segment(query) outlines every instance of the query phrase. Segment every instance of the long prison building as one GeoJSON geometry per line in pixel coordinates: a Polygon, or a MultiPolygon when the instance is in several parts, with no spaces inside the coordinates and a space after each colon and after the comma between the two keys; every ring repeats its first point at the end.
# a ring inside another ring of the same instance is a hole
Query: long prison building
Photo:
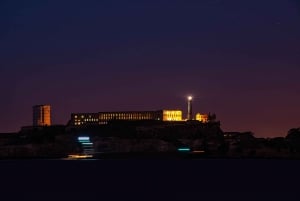
{"type": "Polygon", "coordinates": [[[155,111],[136,111],[110,112],[88,113],[72,113],[71,115],[71,119],[70,124],[73,126],[101,125],[106,124],[110,121],[113,120],[151,120],[172,121],[182,121],[182,111],[180,110],[159,110],[155,111]]]}

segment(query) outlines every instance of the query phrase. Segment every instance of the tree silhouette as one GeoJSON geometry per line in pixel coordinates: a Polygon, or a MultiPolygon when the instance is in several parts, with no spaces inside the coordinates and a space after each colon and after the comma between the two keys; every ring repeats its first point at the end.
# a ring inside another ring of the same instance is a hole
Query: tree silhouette
{"type": "Polygon", "coordinates": [[[295,152],[300,152],[300,128],[293,128],[289,130],[287,136],[286,135],[286,140],[290,150],[290,152],[294,153],[295,152]]]}

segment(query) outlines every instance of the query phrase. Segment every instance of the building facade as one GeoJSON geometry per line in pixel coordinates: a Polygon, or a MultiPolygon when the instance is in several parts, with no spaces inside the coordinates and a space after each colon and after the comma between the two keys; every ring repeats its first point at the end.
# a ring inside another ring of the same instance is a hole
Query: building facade
{"type": "Polygon", "coordinates": [[[162,110],[163,116],[162,120],[165,121],[182,121],[182,111],[180,110],[162,110]]]}
{"type": "Polygon", "coordinates": [[[88,113],[75,113],[71,114],[71,119],[70,124],[73,126],[97,125],[101,125],[106,124],[110,121],[115,120],[125,120],[129,121],[130,120],[134,121],[141,120],[151,120],[172,121],[182,121],[182,111],[180,110],[159,110],[157,111],[136,111],[114,112],[110,112],[88,113]]]}
{"type": "Polygon", "coordinates": [[[50,105],[36,105],[34,106],[33,107],[33,126],[50,126],[51,124],[51,109],[50,105]]]}
{"type": "Polygon", "coordinates": [[[203,114],[197,113],[196,116],[196,120],[201,121],[199,122],[207,123],[209,120],[209,115],[207,114],[203,114]]]}

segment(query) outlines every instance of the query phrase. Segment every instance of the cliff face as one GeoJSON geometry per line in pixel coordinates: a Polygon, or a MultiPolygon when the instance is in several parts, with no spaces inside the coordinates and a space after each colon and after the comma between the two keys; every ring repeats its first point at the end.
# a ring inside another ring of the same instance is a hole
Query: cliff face
{"type": "Polygon", "coordinates": [[[65,126],[50,126],[48,127],[31,127],[25,130],[24,129],[17,133],[8,136],[4,139],[0,139],[0,158],[30,158],[34,157],[41,158],[63,157],[68,155],[71,152],[77,152],[79,149],[74,137],[69,133],[65,133],[65,126]]]}
{"type": "Polygon", "coordinates": [[[0,158],[23,158],[38,157],[42,158],[53,157],[64,157],[70,154],[83,153],[84,148],[78,140],[78,136],[89,136],[92,143],[92,151],[104,153],[125,153],[132,152],[149,153],[158,152],[156,153],[178,152],[178,148],[187,148],[198,153],[204,151],[206,155],[220,157],[261,157],[270,158],[274,157],[289,158],[300,158],[300,128],[291,129],[286,137],[280,137],[267,139],[261,138],[255,138],[253,133],[249,132],[222,132],[219,122],[202,123],[198,121],[176,122],[148,121],[129,122],[124,121],[122,122],[113,122],[107,125],[91,127],[80,127],[67,129],[63,126],[41,127],[24,129],[17,133],[2,134],[0,137],[0,158]]]}
{"type": "Polygon", "coordinates": [[[79,153],[83,151],[80,143],[78,142],[77,137],[82,136],[89,136],[93,145],[94,152],[172,152],[176,152],[179,147],[187,147],[193,150],[200,150],[209,153],[219,153],[221,147],[224,142],[223,133],[218,123],[202,123],[197,121],[183,122],[169,122],[155,121],[151,122],[147,121],[144,122],[140,121],[138,122],[113,122],[112,124],[87,128],[78,128],[70,130],[59,127],[47,127],[22,131],[2,140],[2,145],[0,149],[0,158],[45,157],[57,157],[66,156],[72,153],[79,153]]]}
{"type": "MultiPolygon", "coordinates": [[[[219,152],[220,148],[224,142],[222,129],[221,131],[219,124],[215,123],[204,124],[199,122],[188,123],[173,123],[161,124],[143,125],[115,124],[113,127],[105,128],[92,135],[94,136],[92,140],[95,144],[95,151],[100,152],[172,152],[177,151],[178,148],[183,147],[188,147],[192,150],[204,150],[208,152],[219,152]]],[[[78,133],[90,133],[86,130],[78,133]]]]}

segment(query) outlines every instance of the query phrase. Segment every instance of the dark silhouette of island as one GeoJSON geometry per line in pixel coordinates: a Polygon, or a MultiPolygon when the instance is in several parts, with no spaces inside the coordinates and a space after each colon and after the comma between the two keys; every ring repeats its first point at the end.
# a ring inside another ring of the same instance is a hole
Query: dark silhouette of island
{"type": "Polygon", "coordinates": [[[18,133],[4,133],[0,134],[0,159],[14,158],[18,159],[27,158],[66,158],[71,155],[84,155],[86,150],[85,144],[89,147],[92,157],[99,158],[117,158],[128,157],[145,158],[149,157],[158,158],[228,158],[281,158],[296,159],[300,158],[300,128],[291,128],[285,137],[265,138],[256,138],[252,132],[223,132],[220,126],[220,122],[215,120],[215,117],[208,122],[204,123],[194,120],[174,122],[170,122],[151,120],[130,121],[122,120],[111,120],[105,125],[97,125],[85,127],[75,127],[68,125],[38,126],[23,127],[18,133]],[[89,137],[90,143],[83,143],[78,140],[81,137],[89,137]]]}

